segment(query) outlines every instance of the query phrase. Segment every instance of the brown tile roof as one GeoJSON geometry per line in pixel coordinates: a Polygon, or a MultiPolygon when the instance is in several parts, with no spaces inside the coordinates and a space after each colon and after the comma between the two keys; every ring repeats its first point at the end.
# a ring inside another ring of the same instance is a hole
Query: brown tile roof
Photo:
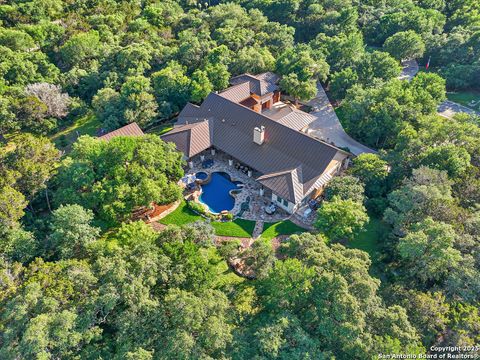
{"type": "Polygon", "coordinates": [[[178,150],[184,153],[189,158],[207,149],[211,146],[211,133],[208,120],[186,125],[175,128],[162,136],[163,141],[174,142],[176,145],[178,150]]]}
{"type": "Polygon", "coordinates": [[[99,137],[99,139],[108,141],[109,140],[115,137],[120,136],[143,136],[144,134],[140,127],[139,127],[137,123],[134,122],[104,135],[99,137]]]}
{"type": "Polygon", "coordinates": [[[279,89],[275,82],[271,82],[272,76],[268,76],[267,73],[259,75],[263,77],[260,79],[256,76],[249,74],[245,74],[234,77],[230,80],[231,85],[236,85],[248,83],[250,90],[250,92],[260,96],[262,96],[275,91],[279,89]]]}
{"type": "Polygon", "coordinates": [[[291,128],[296,130],[300,130],[305,128],[314,121],[316,120],[316,117],[295,108],[286,104],[280,109],[268,110],[264,111],[263,115],[275,120],[280,123],[291,128]]]}
{"type": "Polygon", "coordinates": [[[275,189],[276,194],[295,203],[299,202],[303,199],[304,195],[303,188],[301,182],[301,176],[299,176],[299,172],[301,172],[301,168],[296,169],[288,170],[277,173],[272,173],[258,177],[257,179],[261,184],[270,189],[275,189]]]}
{"type": "Polygon", "coordinates": [[[278,84],[280,80],[280,76],[272,72],[267,72],[256,75],[255,77],[260,80],[275,84],[278,84]]]}
{"type": "Polygon", "coordinates": [[[221,92],[220,93],[221,96],[227,99],[236,103],[239,103],[248,98],[251,96],[250,87],[249,83],[247,82],[243,82],[245,83],[240,83],[229,88],[221,92]]]}
{"type": "Polygon", "coordinates": [[[311,190],[313,185],[318,183],[332,160],[346,158],[349,154],[331,145],[311,137],[280,122],[256,112],[219,94],[211,93],[205,100],[201,106],[187,116],[179,116],[175,129],[163,136],[163,140],[175,142],[178,149],[184,152],[187,157],[192,157],[212,145],[217,148],[263,174],[258,180],[279,195],[292,202],[296,203],[311,190]],[[253,128],[265,126],[265,141],[261,146],[253,142],[253,128]]]}
{"type": "Polygon", "coordinates": [[[241,105],[245,106],[250,108],[258,104],[258,101],[252,97],[250,97],[240,102],[241,105]]]}

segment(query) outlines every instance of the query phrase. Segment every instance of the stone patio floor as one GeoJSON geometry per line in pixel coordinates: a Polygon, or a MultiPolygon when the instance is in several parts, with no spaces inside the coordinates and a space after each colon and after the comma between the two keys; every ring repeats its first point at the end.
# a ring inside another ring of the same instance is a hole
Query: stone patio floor
{"type": "Polygon", "coordinates": [[[249,176],[228,163],[229,157],[218,152],[214,155],[205,155],[205,159],[213,159],[214,163],[213,167],[206,169],[202,168],[202,162],[199,156],[193,160],[193,167],[187,170],[187,174],[194,174],[198,172],[204,172],[210,175],[212,172],[225,172],[229,174],[232,181],[241,181],[244,185],[242,191],[235,195],[235,204],[231,212],[237,216],[240,212],[242,203],[246,202],[247,198],[250,198],[249,205],[249,210],[244,212],[239,218],[255,221],[260,220],[264,222],[276,222],[288,219],[292,216],[282,209],[277,207],[277,211],[272,216],[265,213],[264,208],[270,204],[271,200],[265,196],[260,195],[261,185],[249,176]]]}

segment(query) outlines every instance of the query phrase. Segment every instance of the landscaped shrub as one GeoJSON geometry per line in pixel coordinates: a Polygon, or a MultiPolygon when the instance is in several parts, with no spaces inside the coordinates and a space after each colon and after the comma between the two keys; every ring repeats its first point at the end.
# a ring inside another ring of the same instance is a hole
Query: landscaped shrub
{"type": "Polygon", "coordinates": [[[206,215],[207,213],[207,212],[204,206],[201,204],[194,201],[188,201],[187,203],[190,209],[195,212],[202,215],[206,215]]]}
{"type": "Polygon", "coordinates": [[[208,211],[206,207],[203,205],[195,201],[192,200],[187,202],[188,207],[193,211],[198,214],[203,216],[204,217],[214,221],[218,220],[220,215],[214,214],[208,211]]]}
{"type": "Polygon", "coordinates": [[[232,221],[234,217],[235,216],[231,213],[227,213],[222,215],[223,220],[228,221],[232,221]]]}

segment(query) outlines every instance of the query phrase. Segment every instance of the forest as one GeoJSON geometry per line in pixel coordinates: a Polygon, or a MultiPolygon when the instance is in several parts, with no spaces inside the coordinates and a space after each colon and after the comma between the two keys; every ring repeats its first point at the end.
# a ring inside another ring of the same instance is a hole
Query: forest
{"type": "Polygon", "coordinates": [[[480,118],[464,113],[449,119],[437,115],[437,107],[451,91],[480,91],[480,2],[473,0],[8,0],[0,2],[0,359],[346,359],[372,359],[381,354],[431,354],[433,347],[480,345],[480,118]],[[169,226],[159,233],[142,221],[133,221],[132,212],[151,203],[170,204],[182,197],[178,184],[186,164],[173,145],[159,139],[188,101],[199,105],[209,93],[227,88],[232,75],[270,71],[280,74],[282,91],[303,102],[316,96],[318,81],[326,88],[346,131],[355,139],[379,152],[356,157],[345,175],[331,180],[317,214],[316,231],[292,235],[274,251],[269,241],[256,241],[245,256],[255,273],[255,279],[246,279],[229,272],[227,260],[238,254],[238,242],[216,244],[214,228],[206,222],[169,226]],[[370,222],[383,224],[375,251],[363,251],[350,245],[370,222]],[[147,134],[143,137],[119,137],[107,142],[97,139],[97,130],[111,131],[135,121],[147,134]],[[421,70],[411,81],[398,80],[404,59],[417,59],[421,70]]]}

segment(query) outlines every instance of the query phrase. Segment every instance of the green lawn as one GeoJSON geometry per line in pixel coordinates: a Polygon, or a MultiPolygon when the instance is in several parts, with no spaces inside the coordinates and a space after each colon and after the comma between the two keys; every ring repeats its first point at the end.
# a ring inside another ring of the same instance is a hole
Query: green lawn
{"type": "MultiPolygon", "coordinates": [[[[241,219],[237,219],[231,222],[213,222],[211,223],[215,230],[215,233],[219,236],[242,237],[251,237],[255,226],[255,222],[241,219]]],[[[183,225],[197,221],[206,221],[205,219],[191,210],[184,200],[177,209],[158,222],[167,225],[172,224],[179,225],[183,225]]]]}
{"type": "Polygon", "coordinates": [[[380,277],[382,273],[380,266],[380,259],[379,259],[382,243],[388,232],[388,226],[378,218],[370,217],[370,221],[366,227],[365,231],[360,234],[352,241],[348,243],[348,247],[356,249],[362,250],[368,253],[372,261],[371,274],[376,277],[380,277]]]}
{"type": "Polygon", "coordinates": [[[204,219],[199,215],[194,212],[188,207],[186,202],[182,200],[182,202],[175,211],[163,218],[159,222],[166,225],[174,224],[179,226],[194,222],[200,220],[204,219]]]}
{"type": "Polygon", "coordinates": [[[279,222],[275,223],[265,223],[264,226],[263,232],[261,236],[262,238],[270,240],[280,235],[291,235],[297,233],[307,232],[307,230],[295,224],[289,220],[279,222]]]}
{"type": "Polygon", "coordinates": [[[68,149],[76,140],[79,136],[84,135],[88,135],[95,136],[98,130],[101,126],[101,124],[95,116],[91,113],[79,118],[71,125],[61,130],[49,138],[60,148],[63,149],[68,149]]]}
{"type": "Polygon", "coordinates": [[[210,263],[215,265],[216,272],[215,283],[216,281],[215,287],[219,287],[222,288],[228,286],[241,284],[245,279],[235,274],[229,267],[227,263],[219,254],[215,247],[211,247],[207,249],[202,249],[202,251],[208,259],[210,263]]]}
{"type": "Polygon", "coordinates": [[[248,238],[252,236],[255,226],[255,222],[241,219],[237,219],[231,222],[213,222],[211,223],[215,230],[216,235],[220,236],[239,237],[248,238]]]}
{"type": "Polygon", "coordinates": [[[480,92],[476,91],[461,91],[463,92],[447,93],[447,96],[449,100],[478,111],[480,111],[480,92]]]}

